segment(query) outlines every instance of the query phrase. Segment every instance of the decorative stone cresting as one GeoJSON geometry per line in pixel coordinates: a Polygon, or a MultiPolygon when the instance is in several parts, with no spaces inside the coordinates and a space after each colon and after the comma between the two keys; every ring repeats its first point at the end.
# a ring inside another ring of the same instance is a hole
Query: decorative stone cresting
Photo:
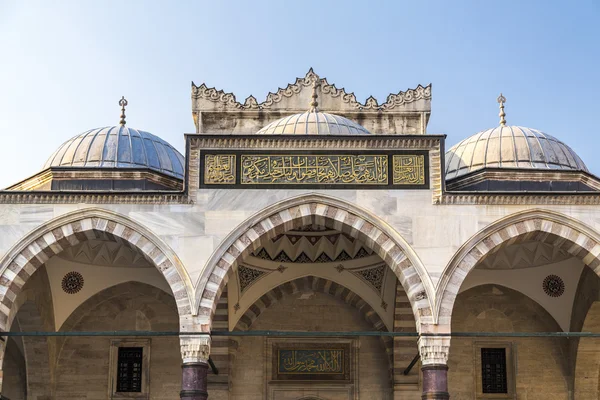
{"type": "Polygon", "coordinates": [[[206,335],[180,335],[180,342],[182,359],[184,364],[189,363],[195,363],[200,362],[207,363],[210,354],[211,340],[210,336],[206,335]]]}
{"type": "Polygon", "coordinates": [[[100,209],[87,209],[62,216],[33,231],[0,261],[0,330],[9,330],[16,312],[13,306],[16,298],[31,275],[51,257],[60,253],[66,248],[90,239],[98,239],[115,241],[126,246],[136,247],[150,261],[156,266],[166,280],[172,291],[177,304],[182,330],[194,329],[191,314],[191,304],[184,279],[188,279],[182,266],[175,266],[176,258],[163,250],[166,246],[158,246],[159,240],[144,228],[117,214],[100,209]]]}
{"type": "Polygon", "coordinates": [[[539,210],[534,210],[513,215],[503,219],[480,232],[467,242],[451,261],[441,277],[436,298],[440,325],[450,327],[451,315],[458,292],[468,273],[481,261],[488,255],[504,247],[520,241],[539,241],[555,246],[581,260],[600,276],[600,235],[588,226],[574,219],[558,213],[539,210]]]}
{"type": "Polygon", "coordinates": [[[450,347],[450,337],[432,336],[420,336],[418,342],[418,344],[422,366],[431,365],[445,365],[447,364],[450,347]]]}
{"type": "Polygon", "coordinates": [[[394,239],[373,224],[374,218],[360,216],[350,210],[354,207],[344,203],[345,208],[341,208],[341,201],[318,195],[309,195],[290,200],[266,210],[267,218],[261,218],[260,214],[245,224],[246,228],[240,228],[241,233],[232,233],[225,243],[232,243],[226,251],[215,253],[198,286],[199,320],[203,332],[210,332],[217,301],[227,282],[241,259],[258,248],[262,240],[267,240],[297,227],[310,224],[315,224],[338,230],[362,241],[383,259],[396,275],[408,294],[417,325],[434,323],[428,295],[419,300],[415,298],[417,293],[427,293],[432,287],[429,280],[426,287],[421,279],[429,279],[421,265],[416,266],[412,260],[418,260],[413,252],[409,259],[404,251],[411,249],[403,242],[402,246],[394,239]]]}
{"type": "Polygon", "coordinates": [[[391,93],[383,104],[379,105],[376,99],[371,96],[362,104],[358,102],[354,93],[347,93],[344,88],[339,89],[333,84],[329,84],[325,78],[321,78],[310,68],[304,78],[297,78],[294,84],[289,84],[284,88],[280,88],[274,93],[270,92],[263,103],[259,103],[254,96],[249,96],[243,104],[237,101],[235,95],[215,88],[210,88],[203,83],[197,87],[192,81],[192,99],[201,98],[219,104],[228,109],[237,110],[266,110],[270,109],[284,98],[288,98],[297,95],[304,88],[311,88],[315,80],[319,80],[322,95],[326,95],[341,99],[350,109],[376,111],[387,111],[420,100],[431,100],[431,84],[425,86],[419,85],[414,89],[409,89],[405,92],[401,91],[396,94],[391,93]]]}

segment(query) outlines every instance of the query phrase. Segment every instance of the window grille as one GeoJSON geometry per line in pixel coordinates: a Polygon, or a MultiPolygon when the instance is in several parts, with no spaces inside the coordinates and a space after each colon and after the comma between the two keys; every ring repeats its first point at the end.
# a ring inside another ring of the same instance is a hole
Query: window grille
{"type": "Polygon", "coordinates": [[[482,387],[482,393],[508,393],[506,355],[506,348],[481,348],[482,387]]]}
{"type": "Polygon", "coordinates": [[[142,369],[143,347],[119,347],[118,352],[117,381],[117,392],[142,392],[142,369]]]}

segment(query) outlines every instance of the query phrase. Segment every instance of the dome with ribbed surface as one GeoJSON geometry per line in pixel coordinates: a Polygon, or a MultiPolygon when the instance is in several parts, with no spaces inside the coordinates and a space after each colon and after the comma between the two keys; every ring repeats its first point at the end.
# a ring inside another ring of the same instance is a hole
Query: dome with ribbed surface
{"type": "Polygon", "coordinates": [[[327,113],[324,113],[317,110],[311,110],[306,112],[297,114],[282,118],[271,123],[259,130],[256,134],[279,134],[302,135],[368,135],[372,133],[360,125],[344,117],[327,113]]]}
{"type": "Polygon", "coordinates": [[[588,171],[586,166],[577,154],[568,146],[554,137],[537,130],[518,126],[502,126],[480,132],[462,141],[451,148],[446,154],[446,180],[452,179],[479,170],[487,168],[501,168],[522,169],[588,171]]]}
{"type": "Polygon", "coordinates": [[[85,132],[69,140],[60,146],[45,163],[44,169],[51,167],[115,168],[147,168],[178,178],[183,179],[185,161],[183,156],[169,143],[150,133],[122,126],[116,126],[93,129],[85,132]]]}

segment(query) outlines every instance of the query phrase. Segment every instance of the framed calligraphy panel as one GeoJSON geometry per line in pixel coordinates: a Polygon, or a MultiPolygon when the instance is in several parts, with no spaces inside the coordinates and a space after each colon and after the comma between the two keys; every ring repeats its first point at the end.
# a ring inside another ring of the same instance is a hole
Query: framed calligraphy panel
{"type": "Polygon", "coordinates": [[[327,151],[323,150],[309,151],[234,151],[202,150],[200,160],[200,187],[240,188],[278,188],[361,189],[429,189],[429,160],[428,151],[423,150],[403,151],[327,151]]]}
{"type": "Polygon", "coordinates": [[[272,368],[273,380],[280,381],[314,380],[323,381],[349,381],[351,378],[351,369],[350,365],[351,355],[351,350],[350,343],[274,343],[272,350],[273,363],[272,368]]]}

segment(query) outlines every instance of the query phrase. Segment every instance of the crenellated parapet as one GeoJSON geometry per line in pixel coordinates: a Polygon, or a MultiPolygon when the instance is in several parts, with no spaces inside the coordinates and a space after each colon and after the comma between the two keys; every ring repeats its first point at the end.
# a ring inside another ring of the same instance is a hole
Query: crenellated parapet
{"type": "Polygon", "coordinates": [[[372,95],[363,103],[359,102],[354,94],[329,83],[326,78],[320,78],[311,68],[303,78],[297,78],[295,82],[268,94],[263,102],[259,102],[254,96],[249,96],[243,103],[238,101],[233,93],[228,93],[202,84],[198,86],[192,82],[192,110],[197,133],[230,133],[251,134],[275,120],[285,116],[305,111],[310,103],[313,85],[317,81],[319,88],[319,110],[343,116],[355,121],[373,133],[390,134],[424,134],[431,110],[431,84],[388,95],[386,101],[380,104],[372,95]]]}

